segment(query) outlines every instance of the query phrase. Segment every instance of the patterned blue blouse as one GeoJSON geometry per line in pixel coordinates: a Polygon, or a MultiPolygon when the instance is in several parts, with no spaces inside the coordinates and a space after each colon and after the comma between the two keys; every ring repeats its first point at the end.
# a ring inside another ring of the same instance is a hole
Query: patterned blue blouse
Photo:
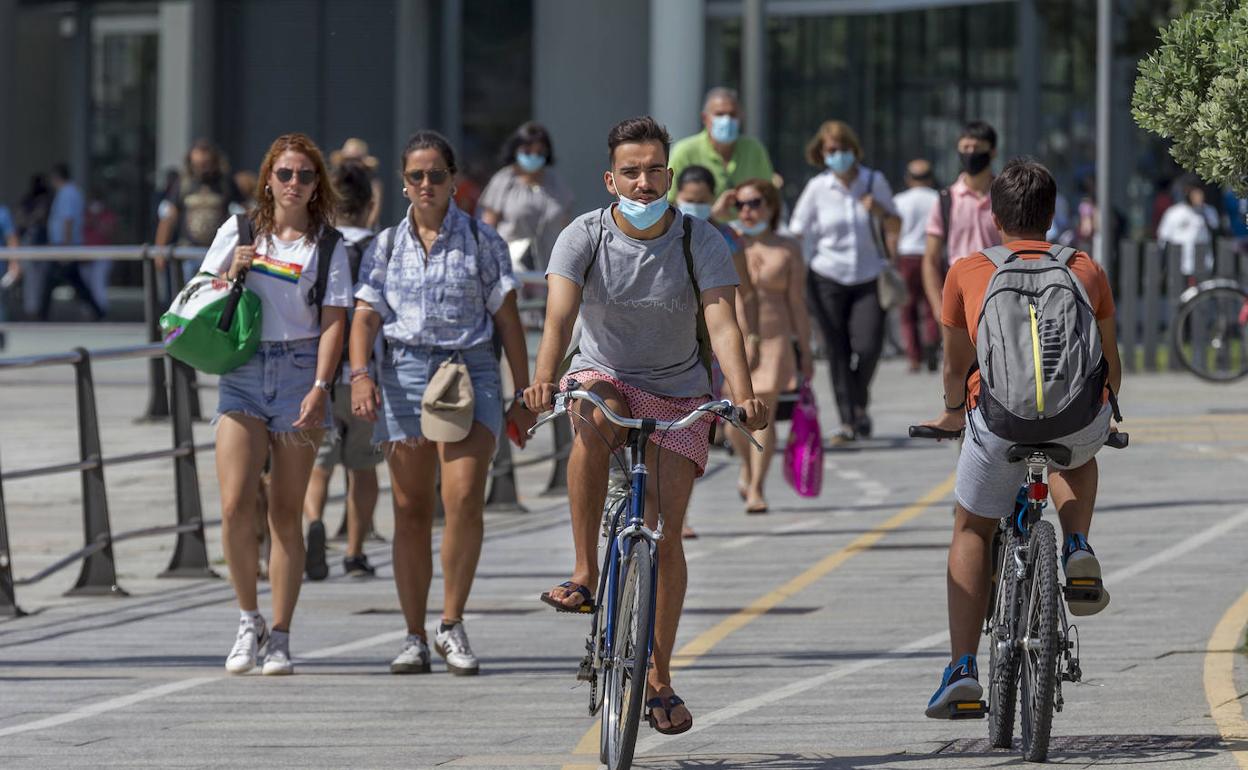
{"type": "Polygon", "coordinates": [[[508,293],[516,289],[508,247],[494,229],[478,221],[478,238],[474,240],[469,217],[452,202],[426,260],[426,251],[411,226],[410,209],[401,222],[379,234],[363,256],[355,296],[369,303],[382,317],[384,337],[405,345],[462,350],[490,341],[493,335],[492,315],[500,309],[508,293]]]}

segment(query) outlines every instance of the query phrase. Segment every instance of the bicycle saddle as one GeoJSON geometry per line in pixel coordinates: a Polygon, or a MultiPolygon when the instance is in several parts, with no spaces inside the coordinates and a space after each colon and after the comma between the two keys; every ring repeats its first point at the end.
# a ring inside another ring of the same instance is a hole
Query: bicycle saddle
{"type": "Polygon", "coordinates": [[[1072,451],[1070,447],[1052,443],[1042,443],[1040,444],[1015,444],[1010,447],[1007,453],[1008,460],[1012,463],[1026,460],[1032,456],[1038,454],[1045,456],[1050,462],[1059,465],[1069,465],[1072,457],[1072,451]]]}

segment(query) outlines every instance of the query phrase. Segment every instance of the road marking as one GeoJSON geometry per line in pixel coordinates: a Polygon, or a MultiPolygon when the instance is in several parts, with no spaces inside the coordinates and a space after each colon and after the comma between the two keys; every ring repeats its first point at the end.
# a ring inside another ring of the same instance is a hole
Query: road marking
{"type": "MultiPolygon", "coordinates": [[[[1248,723],[1245,719],[1241,700],[1234,681],[1234,662],[1243,641],[1243,631],[1248,622],[1248,592],[1245,592],[1225,613],[1216,626],[1209,640],[1204,662],[1203,683],[1210,710],[1210,714],[1224,740],[1237,741],[1248,739],[1248,723]]],[[[1248,770],[1248,750],[1233,750],[1232,754],[1241,768],[1248,770]]]]}
{"type": "MultiPolygon", "coordinates": [[[[1248,593],[1245,593],[1222,620],[1209,643],[1204,679],[1207,696],[1224,739],[1248,739],[1248,723],[1244,719],[1231,674],[1233,653],[1214,654],[1239,646],[1241,629],[1248,623],[1248,593]]],[[[949,632],[943,631],[900,646],[883,655],[839,666],[817,677],[797,681],[696,718],[694,727],[680,736],[653,736],[638,742],[635,750],[638,754],[752,711],[775,703],[819,686],[947,642],[949,632]]],[[[1213,525],[1166,549],[1104,576],[1105,584],[1112,585],[1121,583],[1186,554],[1248,521],[1248,509],[1237,515],[1213,525]]],[[[1248,751],[1239,751],[1234,753],[1243,770],[1248,770],[1248,751]]]]}
{"type": "MultiPolygon", "coordinates": [[[[672,669],[687,668],[726,638],[841,566],[855,555],[871,548],[887,534],[921,515],[952,492],[956,474],[951,474],[948,478],[922,496],[919,500],[904,509],[870,531],[859,536],[851,542],[778,588],[756,599],[749,605],[693,639],[673,655],[672,669]]],[[[600,725],[600,719],[581,739],[572,753],[576,755],[596,755],[599,749],[600,725]]],[[[597,764],[568,764],[562,770],[596,770],[597,764]]]]}

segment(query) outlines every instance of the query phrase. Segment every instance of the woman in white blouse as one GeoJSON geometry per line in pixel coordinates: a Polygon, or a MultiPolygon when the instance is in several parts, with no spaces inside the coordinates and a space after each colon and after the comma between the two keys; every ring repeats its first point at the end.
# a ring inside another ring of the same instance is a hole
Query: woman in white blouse
{"type": "Polygon", "coordinates": [[[862,149],[857,136],[846,123],[826,120],[807,146],[807,159],[814,166],[825,169],[807,184],[796,204],[790,223],[791,233],[800,238],[808,266],[809,305],[824,335],[841,425],[835,441],[844,442],[872,435],[872,423],[868,415],[869,389],[882,349],[885,315],[879,303],[876,281],[895,251],[900,222],[888,182],[881,173],[861,165],[862,149]]]}

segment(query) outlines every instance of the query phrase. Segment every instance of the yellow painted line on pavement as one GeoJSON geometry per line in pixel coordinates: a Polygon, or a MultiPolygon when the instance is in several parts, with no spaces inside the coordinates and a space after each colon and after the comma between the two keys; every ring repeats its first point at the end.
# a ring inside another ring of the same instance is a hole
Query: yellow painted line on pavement
{"type": "MultiPolygon", "coordinates": [[[[782,585],[753,601],[747,606],[701,634],[673,654],[672,669],[688,667],[733,633],[741,629],[838,568],[859,553],[870,549],[888,534],[923,514],[933,505],[948,496],[954,487],[956,474],[951,474],[948,478],[926,493],[918,500],[868,532],[861,535],[848,544],[782,585]]],[[[601,720],[596,720],[594,725],[581,739],[574,750],[575,755],[597,755],[599,751],[601,720]]],[[[599,764],[566,764],[562,770],[598,770],[599,764]]]]}
{"type": "MultiPolygon", "coordinates": [[[[1215,628],[1209,640],[1205,657],[1203,678],[1205,691],[1211,714],[1224,740],[1231,742],[1248,741],[1248,722],[1245,718],[1242,704],[1234,682],[1234,660],[1240,653],[1244,629],[1248,624],[1248,592],[1245,592],[1225,613],[1215,628]]],[[[1241,769],[1248,770],[1248,750],[1232,750],[1232,754],[1241,769]]]]}

